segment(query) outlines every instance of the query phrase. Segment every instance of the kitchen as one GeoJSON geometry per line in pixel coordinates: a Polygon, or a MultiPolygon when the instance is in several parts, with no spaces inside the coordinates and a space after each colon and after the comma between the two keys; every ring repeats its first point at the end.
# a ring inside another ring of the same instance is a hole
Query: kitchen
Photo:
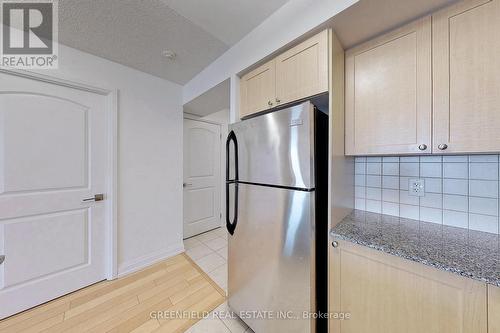
{"type": "MultiPolygon", "coordinates": [[[[21,331],[44,324],[48,331],[63,331],[78,327],[83,331],[107,331],[270,332],[500,332],[499,151],[500,114],[498,110],[500,67],[498,56],[500,43],[495,33],[500,27],[500,1],[484,0],[406,2],[363,0],[340,9],[332,2],[307,7],[304,20],[290,24],[290,35],[277,28],[280,22],[291,22],[288,10],[305,11],[300,2],[289,2],[182,87],[184,111],[184,189],[177,198],[184,196],[184,234],[179,232],[181,247],[125,263],[105,281],[73,293],[54,301],[62,304],[52,315],[37,308],[9,317],[15,313],[44,302],[37,300],[29,307],[29,293],[17,294],[25,282],[8,259],[21,249],[7,242],[18,231],[9,220],[17,214],[5,200],[5,226],[0,238],[7,246],[0,276],[0,308],[4,308],[0,331],[21,331]],[[165,318],[166,311],[184,307],[197,313],[207,312],[207,317],[165,318]],[[269,25],[282,33],[252,53],[243,54],[268,34],[269,25]],[[131,303],[117,314],[105,306],[118,295],[131,303]],[[213,111],[225,111],[212,118],[197,111],[215,103],[213,111]],[[124,298],[127,289],[124,279],[141,290],[124,298]],[[91,320],[92,307],[102,307],[102,318],[91,320]],[[25,305],[11,302],[18,294],[27,299],[25,305]]],[[[153,239],[139,229],[128,238],[153,239]]],[[[92,90],[101,95],[113,95],[112,90],[92,90]]],[[[18,89],[28,85],[19,80],[18,89]]],[[[53,310],[51,302],[41,305],[53,310]]]]}

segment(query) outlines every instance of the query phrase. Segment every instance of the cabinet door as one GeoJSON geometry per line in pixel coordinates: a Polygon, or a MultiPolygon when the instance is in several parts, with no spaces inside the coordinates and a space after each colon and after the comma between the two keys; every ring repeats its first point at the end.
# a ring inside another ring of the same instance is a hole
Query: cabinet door
{"type": "Polygon", "coordinates": [[[444,153],[489,152],[500,151],[500,0],[464,1],[440,12],[433,16],[433,61],[434,129],[433,152],[444,153]]]}
{"type": "Polygon", "coordinates": [[[240,96],[241,94],[240,117],[242,118],[267,109],[274,106],[275,102],[276,90],[275,63],[274,59],[250,72],[242,77],[240,83],[240,96]]]}
{"type": "Polygon", "coordinates": [[[488,333],[500,333],[500,288],[490,285],[488,287],[488,333]]]}
{"type": "Polygon", "coordinates": [[[338,241],[339,246],[332,250],[331,267],[331,279],[330,283],[331,295],[331,310],[349,313],[351,317],[347,320],[331,320],[330,333],[357,333],[361,332],[384,333],[458,333],[487,333],[487,313],[486,284],[416,263],[348,242],[338,241]]]}
{"type": "Polygon", "coordinates": [[[346,52],[346,154],[351,155],[424,153],[431,153],[431,19],[426,17],[399,29],[346,52]]]}
{"type": "Polygon", "coordinates": [[[328,91],[328,30],[326,30],[283,53],[276,58],[276,91],[277,89],[276,101],[281,104],[287,103],[328,91]]]}

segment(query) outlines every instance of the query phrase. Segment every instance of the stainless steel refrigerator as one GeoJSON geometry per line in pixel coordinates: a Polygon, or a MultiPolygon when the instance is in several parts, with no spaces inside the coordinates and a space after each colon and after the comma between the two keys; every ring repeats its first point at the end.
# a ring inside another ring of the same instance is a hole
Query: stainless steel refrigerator
{"type": "Polygon", "coordinates": [[[309,101],[295,106],[262,115],[231,125],[226,145],[227,158],[226,167],[226,225],[229,233],[228,262],[228,305],[257,333],[326,332],[326,320],[314,320],[314,314],[327,312],[327,258],[328,122],[328,116],[320,111],[309,101]]]}

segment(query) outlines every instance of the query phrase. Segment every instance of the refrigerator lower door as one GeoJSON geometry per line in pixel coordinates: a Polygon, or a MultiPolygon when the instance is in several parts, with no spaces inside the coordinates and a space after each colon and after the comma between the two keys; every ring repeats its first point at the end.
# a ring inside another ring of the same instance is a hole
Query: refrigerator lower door
{"type": "Polygon", "coordinates": [[[228,266],[228,305],[257,333],[296,333],[314,332],[314,320],[303,317],[303,313],[313,312],[315,308],[314,243],[314,191],[302,191],[254,185],[240,184],[230,191],[230,203],[234,200],[235,190],[238,190],[238,222],[233,235],[229,237],[228,266]]]}
{"type": "MultiPolygon", "coordinates": [[[[239,181],[250,183],[277,185],[281,186],[308,189],[314,188],[314,155],[315,147],[314,136],[315,120],[314,107],[309,101],[298,105],[259,116],[230,125],[230,132],[234,134],[234,142],[238,150],[239,181]]],[[[229,163],[228,180],[235,180],[234,159],[235,153],[228,153],[229,163]]]]}

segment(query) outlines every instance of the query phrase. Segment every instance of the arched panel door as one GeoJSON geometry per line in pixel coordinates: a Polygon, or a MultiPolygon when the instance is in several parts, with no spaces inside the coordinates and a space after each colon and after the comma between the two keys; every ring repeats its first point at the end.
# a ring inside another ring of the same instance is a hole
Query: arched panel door
{"type": "Polygon", "coordinates": [[[0,266],[0,319],[105,279],[105,214],[105,202],[83,201],[105,192],[107,156],[106,145],[106,133],[105,96],[55,84],[2,73],[0,77],[0,255],[4,256],[4,262],[0,266]]]}
{"type": "Polygon", "coordinates": [[[220,125],[189,119],[184,119],[184,239],[221,226],[221,206],[220,202],[221,196],[221,155],[220,151],[221,143],[221,137],[220,125]]]}

